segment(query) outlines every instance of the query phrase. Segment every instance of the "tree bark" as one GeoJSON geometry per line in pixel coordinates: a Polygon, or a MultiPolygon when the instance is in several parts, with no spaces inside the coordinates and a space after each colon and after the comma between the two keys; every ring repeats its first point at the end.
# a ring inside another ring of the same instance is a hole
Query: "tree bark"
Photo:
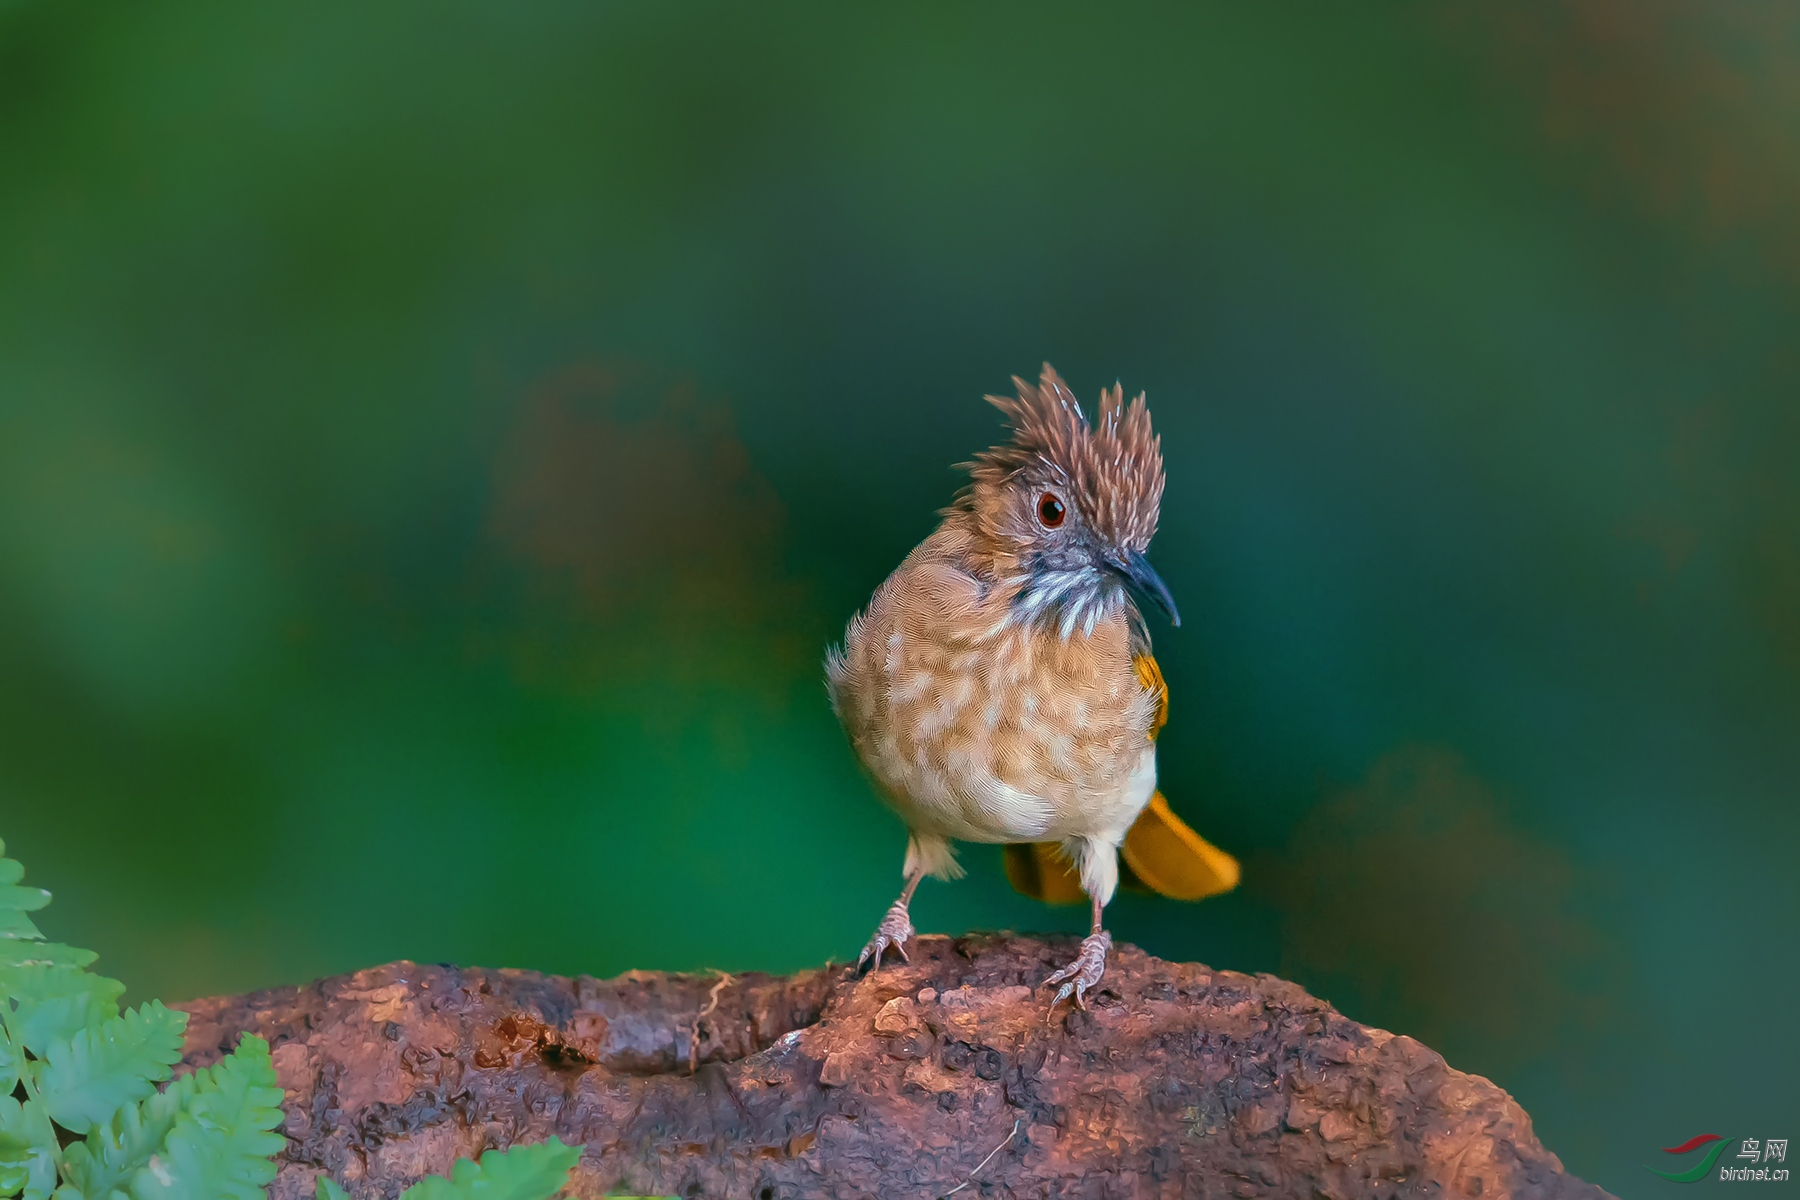
{"type": "Polygon", "coordinates": [[[285,1149],[272,1198],[311,1197],[319,1172],[330,1172],[355,1197],[391,1197],[423,1175],[446,1172],[456,1158],[553,1136],[585,1148],[568,1193],[583,1198],[618,1192],[757,1200],[796,1197],[1311,1197],[1603,1198],[1608,1194],[1565,1173],[1514,1100],[1487,1080],[1458,1072],[1417,1041],[1353,1023],[1291,982],[1162,961],[1120,945],[1089,1012],[1049,1011],[1039,982],[1073,952],[1066,940],[982,935],[915,940],[911,960],[861,978],[834,966],[790,976],[689,976],[634,972],[609,980],[396,963],[308,985],[191,1002],[186,1066],[207,1066],[247,1031],[268,1038],[286,1096],[285,1149]]]}

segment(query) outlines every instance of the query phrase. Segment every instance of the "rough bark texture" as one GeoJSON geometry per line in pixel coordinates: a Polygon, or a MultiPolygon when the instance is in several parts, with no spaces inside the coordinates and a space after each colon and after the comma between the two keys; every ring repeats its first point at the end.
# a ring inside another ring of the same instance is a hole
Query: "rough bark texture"
{"type": "Polygon", "coordinates": [[[1606,1193],[1569,1175],[1532,1134],[1528,1116],[1493,1083],[1454,1070],[1417,1041],[1356,1024],[1289,982],[1161,961],[1121,945],[1089,1013],[1047,1012],[1040,981],[1073,951],[1064,941],[981,935],[915,941],[912,961],[857,980],[840,967],[779,978],[629,974],[608,981],[396,963],[313,984],[189,1004],[188,1066],[210,1064],[246,1030],[268,1038],[286,1095],[288,1147],[270,1194],[277,1200],[311,1197],[317,1173],[328,1170],[356,1197],[391,1197],[424,1174],[445,1172],[457,1157],[553,1136],[586,1146],[569,1194],[585,1198],[613,1191],[727,1198],[941,1196],[972,1178],[960,1197],[1604,1197],[1606,1193]]]}

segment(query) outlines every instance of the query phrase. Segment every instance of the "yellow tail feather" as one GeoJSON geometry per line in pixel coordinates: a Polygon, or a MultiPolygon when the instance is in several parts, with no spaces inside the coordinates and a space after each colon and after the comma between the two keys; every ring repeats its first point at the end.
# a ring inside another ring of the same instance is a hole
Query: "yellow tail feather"
{"type": "Polygon", "coordinates": [[[1128,832],[1120,853],[1131,872],[1158,894],[1177,899],[1194,900],[1232,890],[1240,879],[1240,866],[1235,858],[1204,840],[1171,811],[1160,791],[1156,793],[1128,832]]]}

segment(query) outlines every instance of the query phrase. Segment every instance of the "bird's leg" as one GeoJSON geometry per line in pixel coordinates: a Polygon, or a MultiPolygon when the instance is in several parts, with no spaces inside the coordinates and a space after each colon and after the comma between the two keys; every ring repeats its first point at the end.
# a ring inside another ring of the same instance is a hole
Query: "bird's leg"
{"type": "Polygon", "coordinates": [[[1067,966],[1049,976],[1045,985],[1062,984],[1051,1003],[1051,1008],[1072,995],[1076,1006],[1085,1009],[1085,992],[1098,984],[1104,972],[1106,957],[1111,945],[1110,935],[1102,928],[1103,904],[1096,898],[1092,902],[1092,926],[1090,934],[1082,942],[1077,957],[1067,966]]]}
{"type": "Polygon", "coordinates": [[[903,961],[910,961],[904,944],[915,935],[908,914],[909,902],[926,871],[918,866],[909,874],[901,895],[890,908],[878,926],[874,935],[860,953],[857,965],[859,972],[865,962],[873,959],[872,970],[879,969],[885,950],[891,946],[899,952],[903,961]]]}

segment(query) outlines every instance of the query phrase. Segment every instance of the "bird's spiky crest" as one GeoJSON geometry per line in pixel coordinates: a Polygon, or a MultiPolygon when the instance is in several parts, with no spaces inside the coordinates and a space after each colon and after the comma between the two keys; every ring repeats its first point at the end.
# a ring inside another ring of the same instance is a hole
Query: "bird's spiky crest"
{"type": "Polygon", "coordinates": [[[1045,363],[1037,386],[1015,375],[1016,397],[990,396],[985,397],[1004,413],[1012,429],[1012,440],[978,454],[969,468],[975,485],[998,485],[1032,464],[1047,465],[1066,482],[1069,493],[1094,531],[1123,549],[1144,552],[1156,531],[1165,479],[1159,436],[1153,432],[1145,397],[1142,392],[1126,406],[1121,385],[1102,391],[1095,419],[1091,424],[1077,399],[1050,364],[1045,363]]]}

